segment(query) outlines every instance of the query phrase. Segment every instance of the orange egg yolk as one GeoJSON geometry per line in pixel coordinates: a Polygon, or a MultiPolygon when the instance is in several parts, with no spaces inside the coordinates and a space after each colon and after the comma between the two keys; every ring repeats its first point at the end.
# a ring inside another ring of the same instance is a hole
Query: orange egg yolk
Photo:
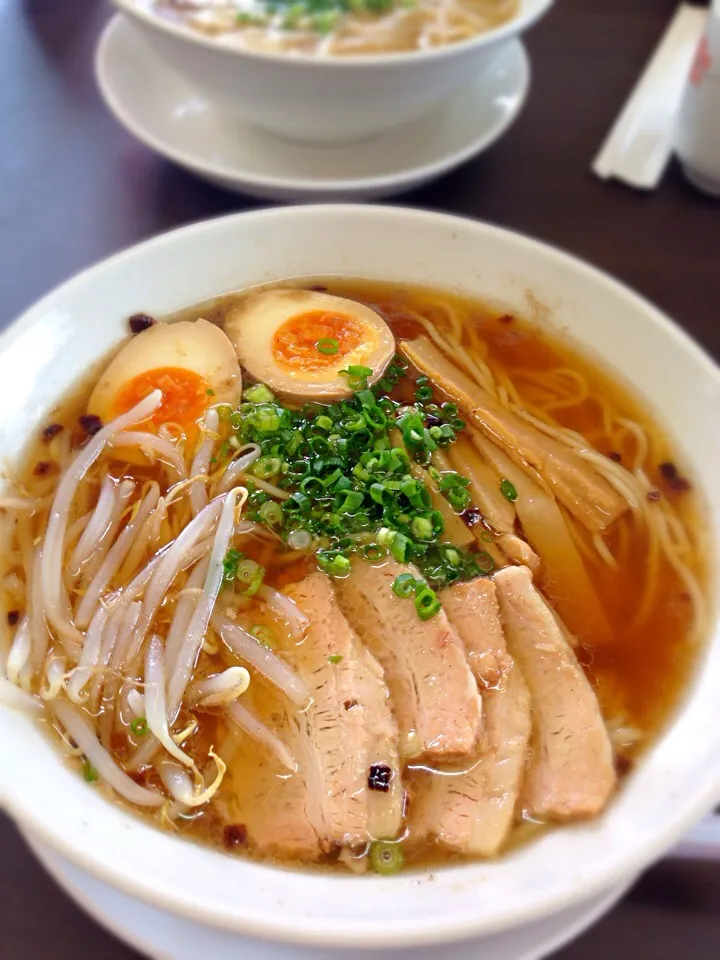
{"type": "Polygon", "coordinates": [[[364,343],[369,336],[365,326],[354,317],[323,310],[314,310],[291,317],[276,330],[272,343],[272,352],[276,362],[291,369],[308,373],[318,372],[337,367],[345,357],[364,343]]]}
{"type": "Polygon", "coordinates": [[[153,415],[143,426],[156,428],[166,423],[175,423],[181,426],[189,439],[196,435],[198,422],[203,416],[211,400],[207,383],[198,373],[183,368],[163,367],[143,372],[124,384],[116,396],[114,401],[115,415],[124,413],[158,388],[162,393],[162,402],[153,415]]]}

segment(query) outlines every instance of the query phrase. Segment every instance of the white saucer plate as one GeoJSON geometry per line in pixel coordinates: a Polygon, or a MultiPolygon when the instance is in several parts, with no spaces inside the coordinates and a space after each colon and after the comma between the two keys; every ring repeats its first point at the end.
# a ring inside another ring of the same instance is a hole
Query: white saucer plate
{"type": "Polygon", "coordinates": [[[109,23],[100,40],[96,57],[96,76],[102,96],[117,120],[135,137],[161,155],[203,179],[234,192],[277,201],[371,200],[414,189],[435,179],[483,151],[503,135],[521,111],[529,89],[530,65],[522,43],[515,39],[502,46],[473,83],[432,114],[369,140],[343,145],[313,145],[283,140],[225,114],[160,62],[130,23],[118,15],[109,23]]]}
{"type": "MultiPolygon", "coordinates": [[[[43,866],[72,899],[96,921],[125,943],[153,960],[195,960],[199,957],[210,956],[215,960],[305,960],[372,960],[381,954],[359,950],[339,951],[260,941],[210,927],[158,909],[133,898],[83,871],[31,834],[24,832],[25,839],[43,866]]],[[[631,884],[626,884],[586,903],[516,929],[477,940],[439,946],[382,952],[384,960],[529,960],[541,960],[575,939],[617,904],[631,884]]]]}

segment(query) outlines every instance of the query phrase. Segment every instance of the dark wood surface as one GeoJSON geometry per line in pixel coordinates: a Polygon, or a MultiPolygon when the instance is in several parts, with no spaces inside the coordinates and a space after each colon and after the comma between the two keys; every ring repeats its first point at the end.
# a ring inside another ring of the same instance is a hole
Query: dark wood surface
{"type": "MultiPolygon", "coordinates": [[[[676,6],[676,0],[559,0],[556,9],[528,38],[535,76],[527,108],[507,137],[490,151],[434,185],[401,198],[399,202],[463,214],[504,224],[575,252],[620,277],[668,311],[716,356],[720,356],[720,206],[690,188],[674,165],[657,191],[645,195],[595,179],[588,170],[591,159],[676,6]]],[[[257,205],[203,184],[154,155],[123,132],[103,108],[92,77],[93,49],[110,11],[105,0],[0,0],[0,324],[5,324],[39,296],[76,271],[129,244],[183,223],[257,205]]],[[[716,960],[720,952],[720,865],[668,861],[648,873],[619,907],[583,938],[557,956],[563,960],[604,960],[609,956],[639,960],[716,960]]],[[[0,960],[75,960],[80,957],[128,960],[135,955],[87,919],[39,868],[8,821],[0,818],[0,960]]]]}

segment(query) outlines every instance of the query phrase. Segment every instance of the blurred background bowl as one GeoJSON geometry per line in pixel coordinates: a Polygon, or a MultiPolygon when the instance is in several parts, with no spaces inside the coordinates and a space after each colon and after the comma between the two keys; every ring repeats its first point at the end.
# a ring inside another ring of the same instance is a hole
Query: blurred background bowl
{"type": "Polygon", "coordinates": [[[132,20],[158,57],[210,99],[245,122],[253,123],[282,137],[311,142],[347,142],[370,137],[428,113],[477,76],[504,43],[522,33],[550,9],[554,0],[520,0],[518,14],[500,27],[462,42],[432,49],[382,55],[372,54],[336,57],[253,52],[233,47],[154,15],[134,0],[113,0],[120,11],[132,20]]]}

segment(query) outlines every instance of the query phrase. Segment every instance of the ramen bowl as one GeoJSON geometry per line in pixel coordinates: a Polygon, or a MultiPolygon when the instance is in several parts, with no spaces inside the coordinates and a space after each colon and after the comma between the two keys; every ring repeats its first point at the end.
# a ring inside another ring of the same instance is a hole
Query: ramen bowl
{"type": "Polygon", "coordinates": [[[520,0],[518,13],[503,26],[462,42],[426,50],[384,55],[377,54],[325,57],[249,51],[230,46],[155,15],[135,0],[115,0],[116,6],[131,20],[159,58],[207,97],[238,118],[283,137],[312,142],[345,142],[370,137],[426,114],[451,97],[459,88],[475,80],[503,44],[525,31],[548,10],[554,0],[520,0]]]}
{"type": "MultiPolygon", "coordinates": [[[[643,394],[676,444],[703,498],[704,523],[711,551],[720,542],[720,443],[716,427],[720,398],[720,374],[711,360],[658,310],[614,280],[563,253],[505,230],[448,216],[387,207],[319,206],[253,212],[191,226],[141,244],[76,277],[32,307],[0,340],[0,455],[10,466],[61,399],[124,335],[128,316],[142,310],[159,316],[227,291],[289,277],[333,275],[427,285],[478,298],[551,326],[600,359],[643,394]]],[[[379,877],[283,869],[209,849],[158,829],[109,799],[69,768],[48,736],[26,715],[0,702],[0,804],[21,826],[94,875],[151,904],[211,925],[265,938],[322,946],[389,948],[443,942],[500,931],[566,909],[630,879],[669,848],[720,798],[720,632],[714,613],[700,665],[672,719],[601,818],[546,833],[494,860],[379,877]]],[[[708,592],[717,597],[718,573],[713,570],[708,592]]]]}

